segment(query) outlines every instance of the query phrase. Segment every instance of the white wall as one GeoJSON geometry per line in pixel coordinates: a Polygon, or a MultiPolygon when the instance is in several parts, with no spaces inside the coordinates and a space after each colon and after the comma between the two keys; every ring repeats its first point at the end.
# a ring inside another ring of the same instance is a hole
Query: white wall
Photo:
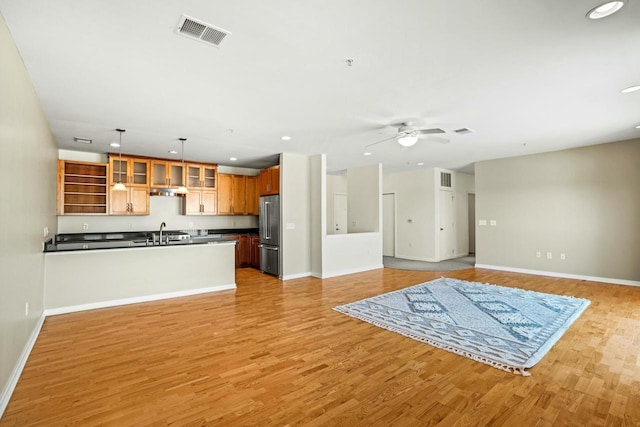
{"type": "Polygon", "coordinates": [[[281,273],[282,279],[287,279],[311,275],[311,251],[310,247],[311,225],[311,218],[310,207],[311,201],[310,160],[308,156],[288,153],[281,153],[280,170],[281,175],[280,188],[282,238],[280,247],[282,268],[281,273]]]}
{"type": "Polygon", "coordinates": [[[477,264],[640,282],[640,139],[554,152],[481,162],[475,165],[476,195],[476,222],[496,220],[496,226],[476,226],[477,264]],[[565,254],[566,260],[559,259],[561,252],[565,254]],[[552,253],[552,259],[547,259],[546,252],[552,253]],[[536,258],[536,252],[541,252],[541,258],[536,258]]]}
{"type": "Polygon", "coordinates": [[[38,330],[43,311],[44,291],[44,256],[43,252],[44,228],[48,227],[50,235],[56,234],[56,163],[57,151],[45,117],[34,89],[2,16],[0,16],[0,179],[4,184],[0,206],[0,303],[0,417],[3,413],[17,379],[21,365],[25,362],[23,358],[38,330]],[[25,315],[25,305],[29,302],[29,313],[25,315]]]}
{"type": "Polygon", "coordinates": [[[436,238],[435,232],[436,226],[436,216],[435,171],[432,167],[423,169],[384,175],[384,193],[395,193],[396,203],[396,257],[400,258],[433,262],[437,261],[436,238]]]}
{"type": "Polygon", "coordinates": [[[347,201],[348,211],[347,215],[348,221],[348,233],[375,232],[381,232],[381,204],[382,184],[381,180],[382,170],[381,164],[357,168],[352,168],[347,170],[347,191],[348,197],[347,201]]]}

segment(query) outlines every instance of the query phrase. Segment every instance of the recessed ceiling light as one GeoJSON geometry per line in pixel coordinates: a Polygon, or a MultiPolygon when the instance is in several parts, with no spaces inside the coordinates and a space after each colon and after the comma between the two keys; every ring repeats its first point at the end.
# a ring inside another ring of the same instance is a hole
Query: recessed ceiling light
{"type": "Polygon", "coordinates": [[[628,87],[622,90],[621,89],[621,93],[629,93],[634,92],[640,90],[640,85],[638,85],[634,86],[628,87]]]}
{"type": "Polygon", "coordinates": [[[235,157],[230,157],[229,160],[232,161],[237,161],[237,158],[235,157]]]}
{"type": "Polygon", "coordinates": [[[169,150],[168,153],[171,154],[177,154],[179,153],[175,150],[169,150]]]}
{"type": "Polygon", "coordinates": [[[109,146],[116,148],[120,147],[120,144],[117,142],[113,142],[109,144],[111,145],[109,146]]]}
{"type": "Polygon", "coordinates": [[[586,17],[593,20],[604,18],[613,14],[621,9],[624,5],[624,1],[610,1],[596,7],[592,9],[587,13],[586,17]]]}
{"type": "Polygon", "coordinates": [[[288,141],[292,139],[290,136],[284,135],[286,136],[283,136],[282,135],[281,140],[286,141],[288,141]]]}
{"type": "Polygon", "coordinates": [[[77,142],[81,143],[90,144],[92,143],[92,140],[87,138],[78,137],[74,137],[74,141],[77,142]]]}
{"type": "Polygon", "coordinates": [[[365,156],[369,156],[373,154],[370,152],[366,152],[362,154],[365,156]]]}
{"type": "Polygon", "coordinates": [[[417,163],[418,166],[422,166],[425,164],[422,162],[417,163]]]}

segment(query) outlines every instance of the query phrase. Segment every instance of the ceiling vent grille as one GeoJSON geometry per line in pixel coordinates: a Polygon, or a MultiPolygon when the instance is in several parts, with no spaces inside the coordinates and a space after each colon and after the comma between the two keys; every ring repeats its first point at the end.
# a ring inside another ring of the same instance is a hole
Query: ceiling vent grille
{"type": "Polygon", "coordinates": [[[441,187],[444,187],[451,188],[451,173],[446,172],[442,172],[440,173],[441,183],[441,187]]]}
{"type": "Polygon", "coordinates": [[[462,134],[467,134],[473,132],[469,129],[467,128],[462,128],[454,130],[455,133],[462,134]]]}
{"type": "Polygon", "coordinates": [[[190,38],[218,47],[225,38],[226,36],[231,34],[230,32],[185,15],[184,14],[181,18],[177,28],[177,33],[190,38]]]}

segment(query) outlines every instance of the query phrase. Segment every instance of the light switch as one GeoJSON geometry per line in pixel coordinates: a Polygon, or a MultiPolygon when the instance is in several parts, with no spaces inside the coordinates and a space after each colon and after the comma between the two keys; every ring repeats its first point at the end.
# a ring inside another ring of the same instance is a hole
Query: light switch
{"type": "Polygon", "coordinates": [[[480,219],[478,223],[479,225],[480,226],[485,226],[487,225],[487,221],[482,219],[481,220],[480,219]]]}
{"type": "Polygon", "coordinates": [[[286,228],[287,230],[291,230],[295,229],[296,224],[294,223],[286,223],[286,228]]]}
{"type": "Polygon", "coordinates": [[[495,220],[490,220],[490,226],[495,226],[497,225],[497,221],[495,220]]]}

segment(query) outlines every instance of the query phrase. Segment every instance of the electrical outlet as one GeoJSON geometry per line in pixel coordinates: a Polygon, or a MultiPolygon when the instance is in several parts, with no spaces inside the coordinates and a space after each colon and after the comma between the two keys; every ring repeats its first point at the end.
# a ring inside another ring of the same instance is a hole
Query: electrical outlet
{"type": "Polygon", "coordinates": [[[49,231],[48,226],[45,226],[43,230],[43,234],[45,238],[49,235],[49,231]]]}
{"type": "Polygon", "coordinates": [[[566,257],[565,253],[561,253],[560,255],[560,259],[563,260],[567,259],[566,258],[566,257]]]}
{"type": "Polygon", "coordinates": [[[546,254],[546,258],[548,259],[552,259],[553,255],[552,256],[552,252],[547,252],[546,254]]]}
{"type": "Polygon", "coordinates": [[[541,253],[542,252],[538,251],[536,253],[536,258],[541,258],[541,253]]]}
{"type": "Polygon", "coordinates": [[[89,227],[88,223],[83,223],[82,226],[82,230],[88,230],[89,228],[89,227]]]}
{"type": "Polygon", "coordinates": [[[497,226],[497,221],[495,220],[490,220],[490,226],[497,226]]]}
{"type": "Polygon", "coordinates": [[[130,229],[134,228],[132,227],[132,223],[128,223],[128,229],[132,230],[130,229]]]}
{"type": "Polygon", "coordinates": [[[487,225],[487,221],[482,219],[481,219],[478,221],[478,225],[481,226],[485,226],[487,225]]]}
{"type": "Polygon", "coordinates": [[[192,229],[194,227],[193,222],[189,222],[188,225],[189,228],[192,229]]]}
{"type": "Polygon", "coordinates": [[[29,312],[29,303],[27,302],[25,302],[25,316],[28,316],[29,312]]]}

